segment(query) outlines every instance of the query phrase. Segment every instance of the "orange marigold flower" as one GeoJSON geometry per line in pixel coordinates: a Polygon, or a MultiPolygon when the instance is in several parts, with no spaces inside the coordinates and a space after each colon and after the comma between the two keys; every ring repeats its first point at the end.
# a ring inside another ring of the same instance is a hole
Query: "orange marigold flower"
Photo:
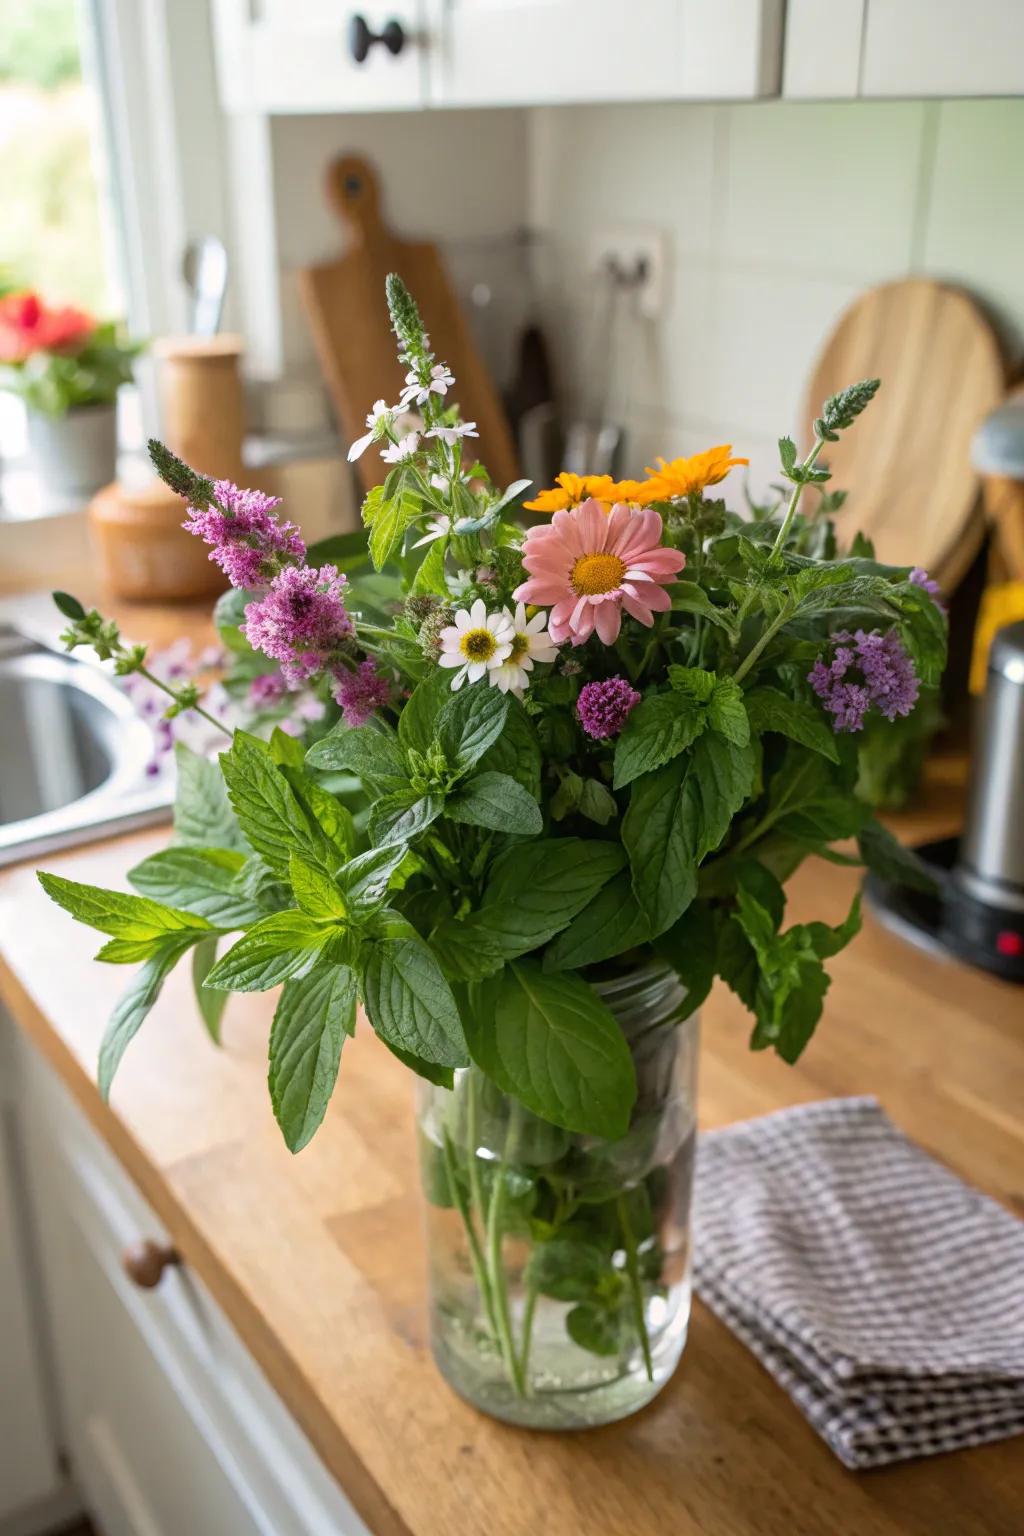
{"type": "Polygon", "coordinates": [[[732,457],[732,444],[717,445],[700,454],[667,462],[662,458],[658,459],[659,469],[647,467],[646,472],[650,478],[643,488],[646,502],[679,498],[699,493],[723,480],[733,466],[749,464],[748,458],[732,457]]]}
{"type": "Polygon", "coordinates": [[[618,503],[646,504],[645,497],[648,501],[646,483],[633,480],[614,481],[609,474],[580,476],[564,471],[557,476],[555,487],[540,492],[534,500],[523,503],[526,509],[539,512],[552,512],[569,509],[591,499],[598,501],[606,514],[618,503]]]}

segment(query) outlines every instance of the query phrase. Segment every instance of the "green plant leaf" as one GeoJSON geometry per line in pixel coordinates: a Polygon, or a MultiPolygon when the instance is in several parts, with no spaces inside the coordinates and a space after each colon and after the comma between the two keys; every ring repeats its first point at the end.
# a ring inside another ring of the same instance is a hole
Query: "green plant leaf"
{"type": "Polygon", "coordinates": [[[225,783],[219,765],[198,754],[179,741],[175,747],[177,786],[174,814],[174,839],[176,843],[190,846],[250,851],[230,804],[225,783]]]}
{"type": "Polygon", "coordinates": [[[309,860],[329,867],[337,862],[338,855],[318,824],[310,819],[299,802],[284,773],[271,759],[263,744],[241,731],[236,731],[232,747],[221,755],[220,762],[229,797],[239,823],[252,847],[281,878],[287,879],[290,853],[296,851],[309,860]]]}
{"type": "Polygon", "coordinates": [[[547,948],[544,959],[545,970],[571,970],[609,959],[647,941],[650,933],[649,924],[633,893],[629,871],[623,870],[609,881],[547,948]]]}
{"type": "Polygon", "coordinates": [[[509,702],[505,723],[500,734],[479,760],[479,768],[483,771],[493,771],[505,774],[517,781],[534,800],[540,800],[541,794],[542,756],[536,730],[520,701],[507,695],[509,702]]]}
{"type": "Polygon", "coordinates": [[[509,712],[509,698],[499,690],[482,683],[468,686],[450,696],[437,717],[436,734],[450,768],[457,773],[464,773],[474,766],[500,736],[509,712]]]}
{"type": "Polygon", "coordinates": [[[693,901],[676,924],[657,940],[656,949],[674,968],[685,989],[683,1005],[676,1017],[680,1020],[690,1017],[703,1003],[709,994],[717,973],[718,963],[718,936],[720,921],[718,914],[703,901],[693,901]]]}
{"type": "Polygon", "coordinates": [[[303,768],[284,765],[281,770],[309,819],[318,825],[341,859],[347,859],[355,850],[357,841],[354,821],[351,812],[336,796],[324,788],[303,768]]]}
{"type": "Polygon", "coordinates": [[[402,844],[373,849],[350,860],[338,873],[337,878],[353,916],[367,914],[379,908],[386,898],[391,880],[407,857],[407,850],[402,844]]]}
{"type": "Polygon", "coordinates": [[[872,816],[858,832],[858,846],[863,863],[881,879],[933,894],[938,890],[935,880],[925,864],[914,851],[900,843],[896,837],[872,816]]]}
{"type": "Polygon", "coordinates": [[[337,885],[320,867],[309,862],[293,851],[289,863],[289,878],[298,907],[307,915],[319,921],[328,922],[343,921],[347,916],[347,908],[343,897],[337,885]]]}
{"type": "Polygon", "coordinates": [[[495,860],[479,911],[474,916],[474,926],[487,937],[488,945],[510,959],[543,945],[570,922],[623,866],[626,858],[619,843],[568,838],[537,840],[508,849],[495,860]]]}
{"type": "Polygon", "coordinates": [[[159,940],[188,929],[195,935],[212,927],[202,916],[162,905],[146,897],[111,891],[81,883],[44,871],[38,871],[38,878],[47,895],[79,921],[121,940],[159,940]]]}
{"type": "Polygon", "coordinates": [[[369,836],[375,847],[405,846],[429,827],[441,814],[444,808],[444,798],[439,794],[422,794],[410,788],[405,788],[378,799],[371,809],[368,826],[369,836]]]}
{"type": "Polygon", "coordinates": [[[396,740],[371,724],[356,728],[339,724],[307,751],[306,763],[313,768],[347,771],[384,791],[402,788],[408,781],[404,760],[396,740]]]}
{"type": "Polygon", "coordinates": [[[537,802],[512,778],[501,773],[484,771],[475,774],[445,799],[444,814],[451,820],[518,836],[538,836],[543,829],[543,819],[537,802]]]}
{"type": "Polygon", "coordinates": [[[468,1057],[463,1029],[454,996],[430,948],[417,938],[406,937],[393,940],[365,943],[362,955],[361,991],[368,1018],[376,1033],[389,1045],[433,1065],[452,1068],[467,1065],[468,1057]]]}
{"type": "Polygon", "coordinates": [[[430,937],[430,944],[445,974],[452,980],[460,983],[481,979],[492,974],[501,968],[504,961],[499,941],[482,925],[477,914],[470,914],[466,919],[447,917],[434,930],[430,937]]]}
{"type": "Polygon", "coordinates": [[[730,677],[716,678],[715,687],[708,704],[708,722],[712,729],[725,736],[734,745],[741,748],[748,746],[750,738],[750,725],[741,687],[730,677]]]}
{"type": "Polygon", "coordinates": [[[751,691],[746,697],[746,707],[751,728],[757,733],[770,732],[783,735],[820,754],[835,764],[839,759],[834,733],[819,711],[806,702],[794,700],[774,687],[762,686],[751,691]]]}
{"type": "Polygon", "coordinates": [[[127,879],[144,896],[202,917],[219,929],[230,930],[245,927],[265,915],[263,908],[241,888],[239,878],[246,861],[240,851],[173,846],[151,856],[129,871],[127,879]]]}
{"type": "Polygon", "coordinates": [[[169,936],[158,952],[147,961],[120,998],[107,1025],[100,1047],[98,1069],[98,1089],[103,1100],[108,1101],[113,1079],[125,1051],[157,1000],[167,975],[196,940],[197,934],[169,936]]]}
{"type": "Polygon", "coordinates": [[[268,1082],[273,1109],[288,1148],[295,1154],[306,1146],[321,1123],[336,1082],[344,1039],[355,1031],[356,984],[353,970],[345,965],[330,964],[318,967],[306,978],[286,980],[276,1007],[270,1038],[268,1082]]]}
{"type": "Polygon", "coordinates": [[[324,947],[337,931],[332,925],[320,923],[301,912],[289,910],[266,917],[247,931],[210,971],[206,979],[207,987],[239,992],[268,990],[290,977],[302,977],[311,971],[324,947]]]}
{"type": "Polygon", "coordinates": [[[610,1269],[609,1259],[597,1244],[582,1237],[562,1233],[544,1242],[534,1244],[527,1262],[524,1278],[526,1283],[542,1294],[561,1301],[583,1301],[591,1297],[610,1269]]]}
{"type": "Polygon", "coordinates": [[[436,1086],[451,1090],[454,1085],[454,1068],[427,1061],[399,1047],[389,1040],[383,1038],[383,1043],[387,1048],[405,1067],[436,1086]]]}
{"type": "Polygon", "coordinates": [[[425,756],[434,740],[438,716],[451,695],[449,677],[440,669],[435,669],[415,688],[403,707],[399,718],[398,731],[399,744],[405,751],[414,750],[425,756]]]}
{"type": "Polygon", "coordinates": [[[215,937],[200,940],[193,949],[192,972],[194,992],[201,1017],[213,1041],[218,1045],[221,1041],[221,1020],[228,998],[228,993],[205,987],[205,979],[216,962],[218,941],[215,937]]]}
{"type": "Polygon", "coordinates": [[[635,1072],[628,1045],[614,1016],[591,988],[578,977],[566,973],[546,974],[535,961],[523,960],[512,962],[495,978],[473,985],[465,1026],[472,1058],[502,1091],[513,1095],[540,1117],[573,1132],[615,1139],[626,1132],[636,1094],[635,1072]]]}
{"type": "Polygon", "coordinates": [[[269,741],[270,757],[280,767],[289,766],[303,768],[306,749],[301,739],[282,730],[279,726],[274,726],[269,741]]]}
{"type": "Polygon", "coordinates": [[[379,571],[399,549],[406,531],[419,515],[422,507],[422,502],[419,496],[400,485],[396,494],[383,498],[374,512],[369,540],[369,550],[374,567],[379,571]]]}
{"type": "Polygon", "coordinates": [[[614,765],[614,785],[616,789],[626,786],[642,775],[657,769],[690,746],[704,730],[708,718],[706,709],[690,694],[673,689],[669,692],[646,697],[630,714],[616,742],[614,765]]]}
{"type": "Polygon", "coordinates": [[[599,1304],[587,1302],[574,1306],[566,1317],[566,1329],[574,1343],[588,1352],[604,1358],[618,1355],[621,1345],[621,1329],[616,1312],[599,1304]]]}
{"type": "Polygon", "coordinates": [[[447,598],[448,590],[445,578],[445,544],[443,539],[438,539],[430,544],[414,576],[410,589],[411,595],[420,595],[429,594],[447,598]]]}
{"type": "Polygon", "coordinates": [[[57,590],[51,593],[52,600],[62,615],[73,622],[86,618],[86,610],[79,600],[70,594],[57,590]]]}

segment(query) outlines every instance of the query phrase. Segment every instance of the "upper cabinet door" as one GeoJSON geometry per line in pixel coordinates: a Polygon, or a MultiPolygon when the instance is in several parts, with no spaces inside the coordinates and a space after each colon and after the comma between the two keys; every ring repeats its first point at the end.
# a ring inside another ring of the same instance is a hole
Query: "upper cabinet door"
{"type": "Polygon", "coordinates": [[[866,97],[919,96],[985,96],[1014,95],[1024,92],[1024,0],[871,0],[866,9],[860,94],[866,97]]]}
{"type": "Polygon", "coordinates": [[[425,105],[425,52],[421,0],[213,0],[221,101],[228,112],[321,113],[414,109],[425,105]]]}
{"type": "Polygon", "coordinates": [[[587,102],[692,99],[742,99],[778,93],[780,76],[783,0],[493,0],[491,0],[426,0],[429,57],[428,98],[436,106],[535,105],[587,102]]]}

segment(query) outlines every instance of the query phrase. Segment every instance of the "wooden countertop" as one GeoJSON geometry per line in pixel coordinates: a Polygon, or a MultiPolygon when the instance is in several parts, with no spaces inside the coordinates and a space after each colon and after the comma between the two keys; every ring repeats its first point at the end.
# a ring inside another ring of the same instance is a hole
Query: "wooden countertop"
{"type": "MultiPolygon", "coordinates": [[[[682,1365],[662,1395],[635,1420],[562,1438],[506,1428],[476,1413],[453,1395],[432,1366],[426,1334],[425,1282],[409,1076],[364,1028],[345,1052],[339,1084],[325,1124],[310,1147],[294,1159],[282,1143],[267,1100],[265,1066],[272,997],[235,998],[226,1009],[224,1050],[212,1048],[194,1012],[186,968],[175,974],[124,1062],[108,1109],[93,1088],[97,1045],[126,970],[91,962],[99,939],[49,904],[28,866],[0,876],[0,995],[110,1144],[377,1536],[533,1536],[537,1532],[662,1536],[1007,1536],[1022,1529],[1024,1462],[1021,1439],[866,1474],[846,1472],[752,1357],[698,1301],[682,1365]]],[[[699,1122],[708,1127],[833,1094],[876,1093],[898,1124],[962,1175],[1020,1211],[1024,1206],[1024,1010],[1021,991],[975,972],[916,953],[868,919],[858,941],[835,961],[824,1021],[797,1069],[747,1049],[748,1020],[730,993],[719,987],[704,1010],[699,1122]]],[[[126,869],[165,841],[159,830],[48,858],[45,865],[74,878],[123,888],[126,869]]],[[[845,915],[857,874],[814,861],[792,883],[788,920],[845,915]]],[[[908,825],[915,836],[948,832],[956,821],[956,775],[908,825]]]]}

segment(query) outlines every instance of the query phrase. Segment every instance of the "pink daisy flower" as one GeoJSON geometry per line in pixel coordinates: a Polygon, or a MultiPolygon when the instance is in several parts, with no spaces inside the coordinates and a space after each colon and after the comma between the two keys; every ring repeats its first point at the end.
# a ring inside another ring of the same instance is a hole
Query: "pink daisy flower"
{"type": "Polygon", "coordinates": [[[514,593],[516,600],[550,608],[549,633],[555,645],[569,639],[573,645],[583,644],[595,632],[607,646],[618,638],[623,609],[645,626],[652,626],[655,611],[669,611],[672,602],[665,588],[685,565],[685,554],[661,545],[662,519],[652,508],[639,511],[619,502],[607,516],[593,497],[577,507],[555,513],[550,523],[529,529],[523,549],[523,563],[530,576],[514,593]]]}

